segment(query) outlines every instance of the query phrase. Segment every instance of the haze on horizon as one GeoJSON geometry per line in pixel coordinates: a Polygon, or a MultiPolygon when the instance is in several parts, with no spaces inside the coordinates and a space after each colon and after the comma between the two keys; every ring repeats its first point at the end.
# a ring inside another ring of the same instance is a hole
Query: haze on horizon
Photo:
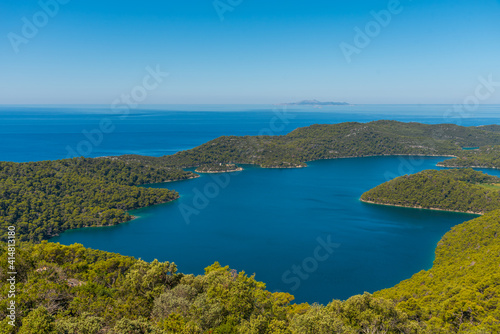
{"type": "Polygon", "coordinates": [[[363,104],[460,104],[469,96],[480,96],[479,102],[483,104],[500,104],[500,44],[498,38],[500,31],[500,1],[432,0],[303,1],[293,0],[276,4],[261,0],[149,1],[141,2],[48,0],[21,2],[8,0],[0,2],[0,11],[5,14],[0,26],[2,37],[0,44],[0,104],[111,104],[125,94],[147,94],[137,104],[274,104],[312,99],[363,104]]]}

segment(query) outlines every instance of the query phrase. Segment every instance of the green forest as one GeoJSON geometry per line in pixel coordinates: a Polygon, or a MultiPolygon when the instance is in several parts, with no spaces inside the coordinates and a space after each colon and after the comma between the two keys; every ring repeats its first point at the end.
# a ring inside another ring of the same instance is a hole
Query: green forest
{"type": "Polygon", "coordinates": [[[304,167],[308,161],[346,157],[357,157],[379,155],[437,155],[460,156],[463,147],[479,147],[491,145],[500,145],[500,132],[491,127],[463,127],[451,124],[429,125],[417,123],[405,123],[393,121],[376,121],[368,123],[358,123],[354,122],[328,125],[314,125],[296,130],[284,136],[247,136],[243,137],[227,136],[218,138],[193,149],[158,158],[129,155],[117,157],[122,161],[146,163],[153,166],[167,166],[179,168],[196,167],[206,164],[222,163],[243,164],[255,164],[264,167],[304,167]]]}
{"type": "Polygon", "coordinates": [[[38,241],[45,240],[68,229],[95,226],[112,225],[132,219],[126,211],[167,202],[177,199],[179,195],[171,190],[136,187],[140,185],[190,178],[195,174],[178,169],[156,168],[109,159],[91,159],[77,158],[67,160],[19,163],[0,162],[0,212],[1,240],[6,241],[7,227],[13,225],[17,227],[20,240],[38,241]]]}
{"type": "Polygon", "coordinates": [[[447,124],[437,125],[379,121],[368,123],[345,123],[333,125],[316,125],[296,130],[285,136],[221,137],[194,149],[163,157],[122,156],[93,159],[85,158],[23,163],[0,162],[0,223],[2,230],[0,245],[1,258],[0,333],[80,334],[179,333],[317,334],[344,333],[352,334],[373,333],[500,333],[500,265],[500,245],[497,241],[500,225],[499,179],[470,169],[428,171],[395,179],[362,194],[362,200],[386,204],[476,212],[484,215],[456,227],[444,236],[438,246],[433,269],[419,273],[390,289],[352,297],[345,301],[333,300],[327,305],[294,304],[291,294],[266,290],[265,284],[246,274],[216,263],[206,268],[204,276],[183,275],[174,263],[143,260],[85,248],[81,245],[66,246],[47,242],[49,238],[71,228],[110,225],[130,220],[129,210],[172,201],[180,196],[172,190],[140,187],[145,185],[192,178],[198,176],[182,168],[198,167],[205,171],[238,164],[256,164],[266,167],[300,167],[313,160],[376,155],[444,155],[456,157],[444,163],[464,160],[467,167],[481,159],[495,161],[500,144],[500,126],[464,127],[447,124]],[[8,324],[9,264],[7,260],[12,251],[7,245],[9,226],[16,226],[15,268],[17,272],[15,328],[8,324]],[[462,150],[478,146],[478,150],[462,150]]]}
{"type": "Polygon", "coordinates": [[[500,244],[497,239],[500,232],[500,211],[496,210],[475,219],[466,222],[455,227],[442,238],[436,250],[436,257],[432,269],[415,274],[411,279],[402,282],[392,288],[375,293],[375,297],[384,298],[397,302],[398,309],[407,314],[409,318],[426,323],[433,333],[500,333],[500,244]]]}
{"type": "Polygon", "coordinates": [[[474,213],[483,213],[500,209],[500,188],[496,190],[493,185],[500,184],[500,178],[492,176],[470,169],[454,169],[441,171],[431,170],[424,171],[416,174],[399,177],[376,187],[363,194],[361,200],[378,204],[391,205],[429,209],[438,209],[474,213]]]}
{"type": "Polygon", "coordinates": [[[234,164],[212,163],[214,164],[206,164],[202,165],[195,170],[195,172],[200,173],[216,173],[229,172],[242,171],[240,170],[242,169],[234,164]]]}
{"type": "Polygon", "coordinates": [[[500,168],[500,146],[484,146],[474,150],[461,151],[457,158],[446,160],[440,163],[439,162],[439,166],[448,167],[465,167],[488,168],[500,168]]]}

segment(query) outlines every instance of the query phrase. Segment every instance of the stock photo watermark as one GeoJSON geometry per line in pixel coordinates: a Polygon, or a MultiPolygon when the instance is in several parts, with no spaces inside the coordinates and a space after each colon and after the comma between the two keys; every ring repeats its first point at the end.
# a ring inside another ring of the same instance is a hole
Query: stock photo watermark
{"type": "Polygon", "coordinates": [[[212,4],[221,22],[225,20],[225,16],[227,12],[232,12],[245,1],[243,0],[214,0],[212,4]]]}
{"type": "MultiPolygon", "coordinates": [[[[472,117],[475,112],[477,112],[481,103],[485,102],[492,98],[500,87],[500,81],[496,81],[492,73],[487,76],[478,76],[478,83],[475,88],[473,94],[466,96],[461,104],[454,104],[451,108],[447,109],[443,115],[443,119],[444,123],[452,123],[458,125],[462,125],[464,119],[472,117]]],[[[401,175],[411,175],[418,171],[424,162],[424,158],[421,156],[412,156],[406,157],[400,156],[399,159],[400,162],[398,166],[397,173],[390,171],[385,172],[384,176],[387,182],[401,175]]],[[[429,145],[430,148],[434,147],[443,134],[444,129],[440,128],[437,132],[433,133],[429,142],[421,144],[423,145],[429,145]]]]}
{"type": "MultiPolygon", "coordinates": [[[[232,178],[242,172],[240,171],[217,174],[211,174],[212,181],[203,186],[203,188],[193,188],[193,196],[190,204],[181,203],[178,207],[185,223],[190,225],[193,216],[198,216],[203,210],[207,208],[212,200],[219,196],[220,191],[228,187],[232,178]]],[[[257,137],[252,137],[251,144],[253,149],[258,150],[262,147],[262,143],[256,138],[264,136],[273,136],[285,130],[290,123],[296,116],[287,112],[286,108],[282,108],[282,110],[273,110],[274,116],[270,119],[268,127],[266,127],[260,130],[257,137]]]]}
{"type": "Polygon", "coordinates": [[[193,191],[194,196],[190,205],[185,204],[183,203],[179,205],[179,209],[183,218],[185,223],[189,225],[191,221],[193,215],[197,216],[209,205],[211,200],[219,196],[221,190],[227,188],[230,183],[232,175],[241,173],[239,170],[238,172],[215,174],[211,174],[212,181],[206,184],[202,189],[198,188],[194,188],[193,191]]]}
{"type": "Polygon", "coordinates": [[[51,20],[57,16],[62,6],[67,4],[72,0],[41,0],[38,2],[39,10],[29,17],[23,16],[21,19],[22,25],[19,33],[11,32],[7,34],[7,38],[8,38],[13,50],[17,55],[20,51],[20,46],[25,45],[38,36],[40,30],[47,26],[51,20]]]}
{"type": "Polygon", "coordinates": [[[7,275],[8,293],[7,297],[8,301],[7,304],[7,312],[8,324],[11,326],[15,326],[16,316],[16,284],[17,280],[16,261],[16,230],[15,226],[10,226],[8,227],[7,256],[7,275]]]}
{"type": "Polygon", "coordinates": [[[288,285],[292,285],[290,290],[295,291],[300,288],[302,282],[308,279],[312,274],[318,270],[320,263],[327,261],[334,253],[336,249],[340,248],[341,244],[332,242],[332,235],[327,235],[326,240],[319,236],[316,240],[318,244],[313,251],[313,255],[309,257],[304,258],[301,263],[292,265],[290,269],[284,272],[282,276],[282,282],[288,285]]]}
{"type": "Polygon", "coordinates": [[[404,7],[399,0],[390,0],[387,5],[386,9],[378,11],[371,11],[370,14],[373,19],[366,23],[362,29],[358,26],[354,27],[355,34],[352,42],[348,43],[344,41],[339,46],[348,64],[350,64],[354,55],[358,55],[371,44],[373,40],[379,36],[385,28],[389,26],[395,16],[399,15],[404,11],[404,7]]]}
{"type": "Polygon", "coordinates": [[[494,81],[493,74],[489,74],[487,77],[481,76],[478,79],[479,82],[474,91],[474,93],[464,98],[463,103],[453,105],[452,108],[448,109],[443,116],[444,120],[454,119],[459,119],[458,125],[460,125],[463,119],[471,117],[478,109],[481,103],[486,101],[490,99],[496,92],[500,85],[500,81],[494,81]]]}
{"type": "MultiPolygon", "coordinates": [[[[160,65],[156,65],[154,69],[149,65],[144,69],[147,73],[143,78],[141,84],[133,87],[130,92],[121,94],[121,96],[113,101],[110,108],[114,115],[119,115],[120,120],[126,119],[132,109],[136,109],[140,104],[145,101],[152,91],[156,90],[169,74],[160,70],[160,65]]],[[[100,146],[103,142],[106,134],[109,134],[115,131],[116,126],[111,118],[106,117],[100,120],[99,124],[96,128],[89,130],[83,130],[82,133],[85,139],[79,141],[75,148],[69,145],[66,146],[67,158],[70,158],[90,155],[96,147],[100,146]]]]}

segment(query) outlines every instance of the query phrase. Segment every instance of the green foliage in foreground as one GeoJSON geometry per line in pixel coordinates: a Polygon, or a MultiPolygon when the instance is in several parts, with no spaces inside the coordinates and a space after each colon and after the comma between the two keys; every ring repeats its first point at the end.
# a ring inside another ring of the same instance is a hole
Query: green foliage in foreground
{"type": "Polygon", "coordinates": [[[361,200],[387,205],[398,205],[408,207],[430,208],[454,211],[480,213],[500,209],[500,192],[492,187],[484,186],[500,183],[500,178],[492,176],[470,169],[439,170],[428,170],[412,175],[402,176],[378,186],[362,195],[361,200]]]}
{"type": "Polygon", "coordinates": [[[500,168],[500,146],[485,146],[476,150],[472,150],[464,151],[460,153],[459,157],[441,162],[439,165],[445,167],[467,167],[490,168],[500,168]]]}
{"type": "Polygon", "coordinates": [[[432,269],[415,274],[411,279],[404,281],[392,288],[375,293],[376,297],[388,298],[398,302],[398,308],[407,313],[410,318],[428,324],[430,333],[500,333],[500,242],[498,238],[500,234],[500,211],[494,211],[481,217],[464,223],[455,227],[442,238],[438,245],[436,252],[436,258],[432,269]]]}
{"type": "MultiPolygon", "coordinates": [[[[242,272],[238,273],[217,263],[205,269],[205,274],[200,276],[178,274],[174,263],[147,262],[115,254],[87,249],[80,245],[65,246],[44,242],[36,245],[25,243],[18,251],[17,313],[16,326],[11,328],[5,321],[1,325],[5,333],[68,333],[75,334],[120,333],[263,333],[275,334],[380,333],[419,333],[423,325],[409,319],[407,315],[396,307],[394,302],[369,295],[355,296],[344,302],[334,301],[327,306],[300,304],[290,304],[294,297],[286,293],[271,293],[265,289],[265,284],[242,272]]],[[[0,277],[2,284],[2,297],[7,295],[6,266],[3,262],[0,277]]],[[[3,298],[0,302],[0,318],[5,319],[8,299],[3,298]]],[[[7,258],[3,246],[0,258],[7,258]]]]}
{"type": "Polygon", "coordinates": [[[7,227],[13,225],[17,227],[20,240],[40,241],[72,228],[109,225],[127,221],[131,216],[125,211],[170,201],[178,197],[178,193],[164,189],[152,189],[132,186],[142,184],[162,182],[173,179],[181,179],[192,177],[192,173],[176,169],[154,168],[136,164],[128,164],[117,160],[101,159],[70,159],[68,160],[19,163],[0,162],[0,227],[2,231],[1,239],[5,241],[7,227]]]}
{"type": "MultiPolygon", "coordinates": [[[[433,269],[418,273],[394,287],[375,293],[355,296],[343,302],[334,300],[326,306],[290,303],[294,297],[286,293],[271,293],[252,276],[215,264],[205,269],[205,275],[197,276],[179,274],[174,263],[154,261],[150,263],[116,254],[87,249],[80,245],[65,246],[45,242],[38,244],[25,243],[18,251],[16,264],[18,273],[17,295],[18,315],[15,328],[10,327],[5,320],[2,324],[3,333],[69,333],[73,334],[110,333],[246,333],[265,334],[402,333],[500,333],[500,240],[500,209],[457,226],[445,235],[438,246],[433,269]]],[[[6,264],[4,259],[0,273],[2,296],[7,295],[6,264]]],[[[5,318],[8,298],[0,299],[0,318],[5,318]]],[[[5,247],[1,247],[0,258],[6,259],[5,247]]]]}
{"type": "Polygon", "coordinates": [[[221,163],[256,164],[265,167],[286,167],[303,166],[308,161],[346,157],[358,157],[376,155],[459,155],[463,147],[476,147],[488,145],[500,145],[500,133],[496,131],[489,131],[497,128],[465,127],[448,124],[430,125],[415,123],[405,123],[393,121],[376,121],[368,123],[359,123],[353,122],[329,125],[314,125],[296,130],[285,136],[269,136],[221,137],[193,149],[158,158],[129,155],[118,157],[119,160],[146,163],[151,165],[181,167],[195,167],[207,164],[221,163]]]}

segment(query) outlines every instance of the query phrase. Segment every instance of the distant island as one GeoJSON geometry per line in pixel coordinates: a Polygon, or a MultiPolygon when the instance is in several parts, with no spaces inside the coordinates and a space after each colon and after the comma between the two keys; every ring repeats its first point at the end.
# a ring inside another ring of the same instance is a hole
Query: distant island
{"type": "Polygon", "coordinates": [[[284,103],[278,105],[293,106],[347,106],[351,104],[344,102],[322,102],[314,99],[312,100],[304,100],[299,102],[285,103],[284,103]]]}

